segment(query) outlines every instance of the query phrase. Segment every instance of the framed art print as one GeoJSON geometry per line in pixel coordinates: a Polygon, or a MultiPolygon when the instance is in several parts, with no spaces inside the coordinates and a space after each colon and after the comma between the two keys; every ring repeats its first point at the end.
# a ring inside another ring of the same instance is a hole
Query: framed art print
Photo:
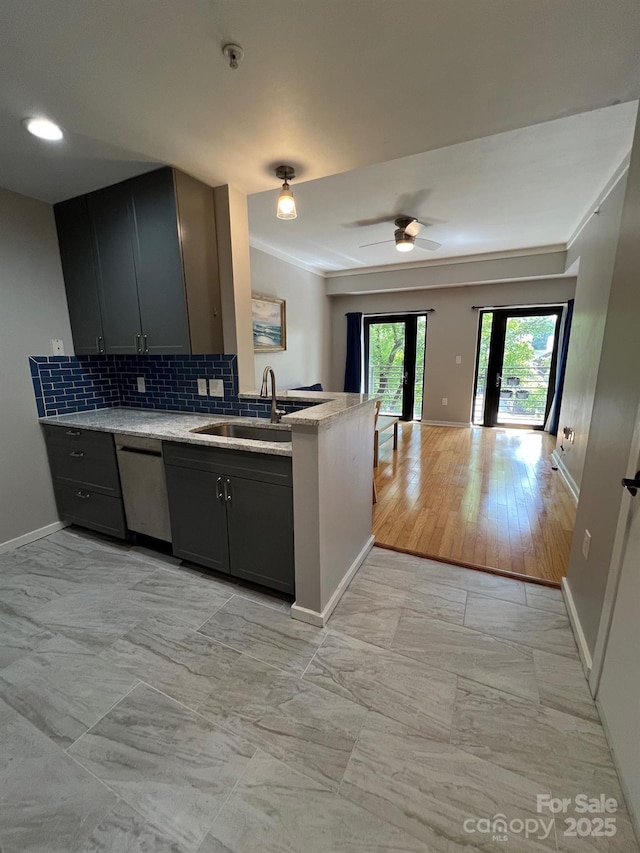
{"type": "Polygon", "coordinates": [[[254,351],[259,352],[270,352],[286,350],[286,304],[284,300],[273,297],[261,296],[252,296],[252,318],[254,351]]]}

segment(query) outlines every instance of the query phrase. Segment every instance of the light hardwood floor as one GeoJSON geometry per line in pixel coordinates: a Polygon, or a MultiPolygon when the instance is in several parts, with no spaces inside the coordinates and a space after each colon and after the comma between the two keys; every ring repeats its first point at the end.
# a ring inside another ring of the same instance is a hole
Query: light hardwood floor
{"type": "Polygon", "coordinates": [[[558,583],[566,572],[575,520],[575,504],[559,474],[551,468],[552,437],[540,431],[444,427],[406,423],[401,425],[399,448],[394,454],[390,441],[382,445],[376,476],[378,502],[374,507],[374,532],[377,544],[426,556],[516,573],[558,583]]]}

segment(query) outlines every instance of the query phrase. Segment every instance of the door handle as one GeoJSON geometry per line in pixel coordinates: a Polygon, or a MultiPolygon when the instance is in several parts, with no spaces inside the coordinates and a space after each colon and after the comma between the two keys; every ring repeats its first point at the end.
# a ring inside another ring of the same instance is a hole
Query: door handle
{"type": "Polygon", "coordinates": [[[495,386],[496,388],[500,388],[501,384],[501,380],[502,378],[501,374],[497,373],[496,376],[495,386]]]}
{"type": "Polygon", "coordinates": [[[223,500],[224,497],[223,492],[223,478],[218,476],[216,486],[216,496],[218,500],[223,500]]]}
{"type": "Polygon", "coordinates": [[[225,479],[224,486],[224,492],[226,503],[230,503],[232,499],[231,484],[229,479],[225,479]]]}
{"type": "Polygon", "coordinates": [[[403,385],[407,385],[408,379],[408,373],[406,370],[403,374],[403,381],[402,379],[403,385]]]}
{"type": "Polygon", "coordinates": [[[637,493],[640,488],[640,471],[637,471],[634,479],[628,478],[623,478],[621,482],[623,487],[627,489],[632,496],[636,496],[637,493]]]}

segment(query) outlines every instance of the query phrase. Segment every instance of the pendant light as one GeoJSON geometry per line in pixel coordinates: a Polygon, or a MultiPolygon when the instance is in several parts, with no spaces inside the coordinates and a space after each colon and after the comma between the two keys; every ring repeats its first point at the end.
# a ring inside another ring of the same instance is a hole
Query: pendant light
{"type": "Polygon", "coordinates": [[[295,199],[289,185],[289,181],[295,179],[295,172],[292,166],[282,165],[275,169],[277,179],[283,180],[283,185],[278,197],[276,214],[279,219],[289,220],[296,219],[297,215],[295,199]]]}

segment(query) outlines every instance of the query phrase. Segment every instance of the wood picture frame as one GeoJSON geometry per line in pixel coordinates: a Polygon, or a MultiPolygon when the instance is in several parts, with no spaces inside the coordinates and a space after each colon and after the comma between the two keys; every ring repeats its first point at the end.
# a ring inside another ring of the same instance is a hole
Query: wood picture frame
{"type": "Polygon", "coordinates": [[[285,300],[270,296],[252,295],[252,323],[254,352],[274,352],[286,350],[286,304],[285,300]]]}

